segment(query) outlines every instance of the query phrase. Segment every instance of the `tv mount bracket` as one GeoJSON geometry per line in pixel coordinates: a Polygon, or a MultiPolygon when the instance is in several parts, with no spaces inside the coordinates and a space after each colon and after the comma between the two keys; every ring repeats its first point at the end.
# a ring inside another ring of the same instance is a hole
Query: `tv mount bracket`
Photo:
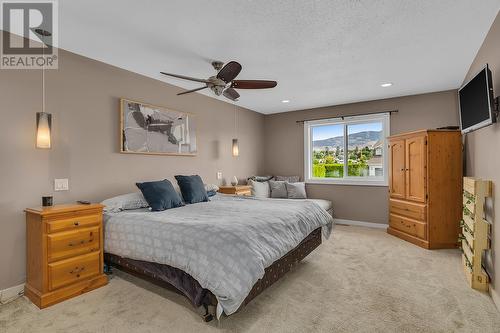
{"type": "Polygon", "coordinates": [[[500,96],[496,96],[498,97],[494,98],[493,105],[493,111],[495,115],[495,118],[499,119],[498,118],[500,114],[500,96]]]}

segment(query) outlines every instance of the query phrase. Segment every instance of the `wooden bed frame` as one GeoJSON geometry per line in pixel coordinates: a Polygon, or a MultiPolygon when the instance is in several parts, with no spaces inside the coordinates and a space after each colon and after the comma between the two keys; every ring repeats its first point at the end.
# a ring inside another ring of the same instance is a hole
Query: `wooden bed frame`
{"type": "MultiPolygon", "coordinates": [[[[282,277],[304,258],[321,244],[322,240],[321,235],[321,228],[318,228],[313,231],[296,247],[265,269],[265,275],[255,283],[249,294],[238,311],[267,288],[282,277]]],[[[137,261],[106,253],[104,259],[108,268],[114,267],[176,292],[189,298],[185,293],[174,286],[167,279],[158,277],[154,269],[150,269],[146,268],[137,261]]],[[[203,289],[203,293],[201,303],[205,310],[203,317],[206,322],[213,321],[217,304],[216,298],[210,290],[203,289]]],[[[194,280],[187,282],[200,286],[196,280],[186,273],[179,270],[184,276],[182,278],[194,280]]],[[[178,270],[166,265],[152,264],[156,266],[166,266],[170,269],[178,270]]]]}

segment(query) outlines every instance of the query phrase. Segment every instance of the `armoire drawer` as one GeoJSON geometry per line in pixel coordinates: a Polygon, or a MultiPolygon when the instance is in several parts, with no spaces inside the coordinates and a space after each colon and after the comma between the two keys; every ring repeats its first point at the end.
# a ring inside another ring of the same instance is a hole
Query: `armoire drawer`
{"type": "Polygon", "coordinates": [[[426,205],[422,204],[412,203],[407,201],[392,199],[390,199],[390,213],[399,215],[407,217],[421,221],[426,221],[426,205]]]}
{"type": "Polygon", "coordinates": [[[49,262],[63,259],[87,253],[96,251],[100,249],[100,226],[94,226],[96,227],[83,228],[75,230],[51,234],[47,235],[48,257],[49,262]]]}
{"type": "Polygon", "coordinates": [[[100,252],[94,252],[92,253],[83,255],[55,262],[48,265],[49,289],[52,290],[62,287],[66,285],[80,281],[92,276],[99,274],[100,270],[100,252]]]}
{"type": "Polygon", "coordinates": [[[422,239],[426,239],[426,224],[415,220],[396,215],[390,213],[390,226],[393,228],[411,235],[418,237],[422,239]]]}

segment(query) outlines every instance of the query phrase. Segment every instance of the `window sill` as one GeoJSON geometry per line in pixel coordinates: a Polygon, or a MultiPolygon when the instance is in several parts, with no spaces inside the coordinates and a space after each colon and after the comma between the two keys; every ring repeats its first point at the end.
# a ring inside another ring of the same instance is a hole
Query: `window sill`
{"type": "Polygon", "coordinates": [[[371,186],[388,187],[388,182],[383,180],[368,180],[362,179],[364,180],[348,179],[306,179],[305,182],[307,184],[314,184],[337,185],[360,186],[371,186]]]}

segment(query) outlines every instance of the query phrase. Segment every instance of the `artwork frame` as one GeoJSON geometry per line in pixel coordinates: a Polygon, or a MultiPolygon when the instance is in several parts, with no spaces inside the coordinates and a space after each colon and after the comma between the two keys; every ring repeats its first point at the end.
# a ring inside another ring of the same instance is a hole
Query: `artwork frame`
{"type": "Polygon", "coordinates": [[[174,156],[197,156],[196,123],[196,116],[191,113],[178,111],[165,107],[125,98],[119,98],[120,125],[119,130],[120,153],[127,154],[157,155],[174,156]]]}

